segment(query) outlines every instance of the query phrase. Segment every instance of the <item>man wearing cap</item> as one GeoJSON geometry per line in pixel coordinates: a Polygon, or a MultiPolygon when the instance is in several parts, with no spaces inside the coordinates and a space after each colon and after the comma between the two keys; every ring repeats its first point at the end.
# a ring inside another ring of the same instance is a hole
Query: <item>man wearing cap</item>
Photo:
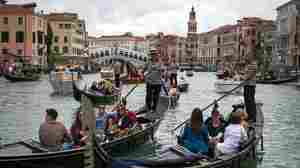
{"type": "Polygon", "coordinates": [[[154,49],[150,50],[150,60],[149,64],[145,67],[146,71],[143,72],[146,72],[144,76],[145,76],[146,88],[146,104],[147,110],[150,110],[151,112],[155,112],[156,110],[157,105],[162,84],[161,78],[161,74],[162,68],[160,62],[160,60],[158,50],[154,49]]]}

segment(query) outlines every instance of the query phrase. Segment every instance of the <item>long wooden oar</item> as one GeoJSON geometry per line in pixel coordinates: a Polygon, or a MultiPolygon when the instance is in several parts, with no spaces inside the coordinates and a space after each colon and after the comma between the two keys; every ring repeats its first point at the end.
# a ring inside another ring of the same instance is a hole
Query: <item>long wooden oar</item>
{"type": "MultiPolygon", "coordinates": [[[[129,95],[137,88],[138,84],[138,83],[132,88],[131,89],[125,96],[124,99],[126,100],[129,95]]],[[[114,111],[117,107],[117,106],[121,104],[119,102],[113,109],[112,111],[114,111]]]]}
{"type": "MultiPolygon", "coordinates": [[[[239,85],[232,89],[228,92],[219,98],[215,100],[200,111],[204,112],[205,111],[210,107],[224,98],[229,95],[234,91],[243,86],[244,86],[245,83],[249,81],[248,80],[251,78],[248,79],[241,83],[239,85]]],[[[185,121],[181,123],[172,130],[172,132],[173,132],[179,128],[189,120],[190,119],[186,119],[185,121]]]]}
{"type": "Polygon", "coordinates": [[[126,95],[124,98],[126,99],[135,89],[136,87],[137,89],[138,84],[138,82],[126,95]]]}

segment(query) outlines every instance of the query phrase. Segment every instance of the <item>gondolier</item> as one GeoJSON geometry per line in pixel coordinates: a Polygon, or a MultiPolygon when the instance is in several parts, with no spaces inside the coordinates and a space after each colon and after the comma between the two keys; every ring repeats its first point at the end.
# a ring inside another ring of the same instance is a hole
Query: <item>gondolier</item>
{"type": "Polygon", "coordinates": [[[167,68],[168,74],[171,82],[172,81],[174,80],[175,82],[176,88],[178,83],[177,80],[177,69],[178,67],[175,62],[175,58],[174,60],[173,58],[171,63],[167,68]]]}
{"type": "Polygon", "coordinates": [[[158,50],[154,49],[150,50],[150,62],[145,68],[146,72],[144,76],[145,76],[146,88],[146,105],[147,109],[151,111],[151,112],[155,112],[161,89],[162,84],[161,79],[161,67],[159,55],[158,50]]]}
{"type": "Polygon", "coordinates": [[[121,69],[121,65],[118,61],[112,66],[114,67],[115,81],[115,85],[118,89],[120,86],[120,79],[121,69]]]}
{"type": "Polygon", "coordinates": [[[255,122],[256,118],[256,109],[255,96],[256,80],[256,76],[257,64],[255,60],[252,60],[252,62],[249,58],[245,60],[247,65],[245,70],[246,74],[245,79],[249,79],[247,80],[249,81],[245,82],[244,89],[244,100],[246,108],[246,112],[247,112],[249,116],[249,120],[251,120],[255,122]]]}

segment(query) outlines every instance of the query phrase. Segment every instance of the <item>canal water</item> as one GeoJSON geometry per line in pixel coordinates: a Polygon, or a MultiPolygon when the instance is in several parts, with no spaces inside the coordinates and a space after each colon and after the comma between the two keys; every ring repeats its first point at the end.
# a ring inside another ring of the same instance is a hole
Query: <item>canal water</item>
{"type": "MultiPolygon", "coordinates": [[[[54,108],[58,110],[59,114],[59,120],[63,122],[68,128],[72,124],[73,112],[80,105],[70,97],[64,97],[52,95],[52,89],[45,75],[42,80],[37,82],[15,83],[11,83],[0,77],[0,135],[2,144],[15,142],[19,140],[35,137],[37,136],[39,126],[44,119],[46,108],[54,108]]],[[[266,168],[293,168],[300,167],[300,90],[293,86],[285,85],[257,85],[256,99],[264,103],[263,108],[265,117],[264,136],[264,149],[263,158],[261,162],[257,162],[257,167],[266,168]]],[[[135,151],[125,155],[117,156],[121,158],[133,158],[148,157],[170,145],[175,144],[174,137],[171,131],[175,126],[189,117],[193,108],[198,107],[203,108],[222,95],[218,94],[214,92],[214,82],[216,79],[214,73],[208,73],[203,72],[199,73],[195,73],[194,77],[187,78],[191,85],[188,93],[182,94],[177,108],[168,111],[155,136],[155,141],[141,146],[135,151]]],[[[140,85],[129,97],[128,103],[130,109],[136,110],[143,105],[145,93],[144,85],[140,85]]],[[[225,113],[231,111],[231,105],[234,103],[239,103],[244,99],[241,96],[233,95],[227,97],[220,102],[220,112],[225,113]]],[[[95,75],[88,75],[83,77],[90,82],[97,77],[95,75]]],[[[124,86],[124,95],[128,89],[134,86],[124,86]]],[[[210,112],[210,109],[204,113],[206,119],[210,112]]]]}

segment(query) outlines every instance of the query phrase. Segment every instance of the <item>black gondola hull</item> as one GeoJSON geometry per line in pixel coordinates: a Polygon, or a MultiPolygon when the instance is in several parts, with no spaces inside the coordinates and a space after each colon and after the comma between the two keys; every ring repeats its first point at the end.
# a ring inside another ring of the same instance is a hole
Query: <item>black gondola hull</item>
{"type": "Polygon", "coordinates": [[[280,84],[290,82],[296,81],[297,79],[297,77],[292,77],[290,78],[281,79],[273,80],[257,80],[256,83],[263,84],[280,84]]]}
{"type": "Polygon", "coordinates": [[[23,82],[38,81],[40,79],[40,75],[33,77],[20,77],[8,74],[4,74],[5,79],[6,79],[12,82],[23,82]]]}

